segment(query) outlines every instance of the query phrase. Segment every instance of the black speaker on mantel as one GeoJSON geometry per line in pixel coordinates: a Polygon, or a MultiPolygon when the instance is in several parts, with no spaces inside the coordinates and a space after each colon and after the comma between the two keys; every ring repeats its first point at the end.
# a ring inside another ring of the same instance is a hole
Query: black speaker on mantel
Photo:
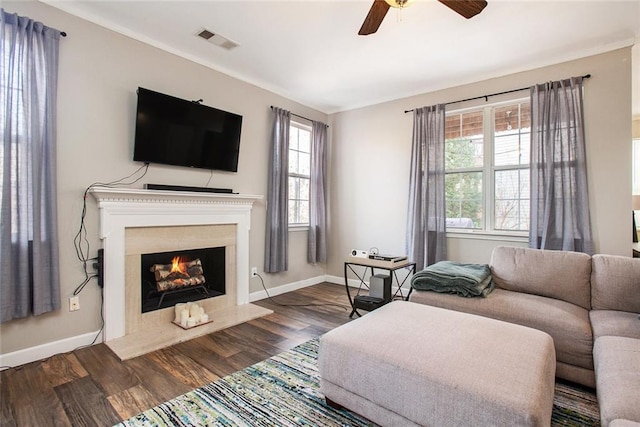
{"type": "Polygon", "coordinates": [[[233,194],[233,189],[223,188],[197,187],[189,186],[165,185],[161,184],[145,184],[145,189],[153,190],[170,191],[198,192],[209,193],[220,193],[233,194]]]}

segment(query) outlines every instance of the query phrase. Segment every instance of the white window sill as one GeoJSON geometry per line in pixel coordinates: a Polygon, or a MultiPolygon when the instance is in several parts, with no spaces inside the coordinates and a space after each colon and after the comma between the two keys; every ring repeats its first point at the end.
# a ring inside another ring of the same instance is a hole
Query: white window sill
{"type": "Polygon", "coordinates": [[[447,238],[466,239],[488,240],[499,241],[519,242],[526,243],[529,241],[528,232],[524,233],[510,232],[498,232],[496,231],[490,232],[482,230],[457,230],[453,231],[447,231],[447,238]]]}
{"type": "Polygon", "coordinates": [[[309,229],[309,224],[289,224],[288,228],[290,232],[295,232],[308,231],[309,229]]]}

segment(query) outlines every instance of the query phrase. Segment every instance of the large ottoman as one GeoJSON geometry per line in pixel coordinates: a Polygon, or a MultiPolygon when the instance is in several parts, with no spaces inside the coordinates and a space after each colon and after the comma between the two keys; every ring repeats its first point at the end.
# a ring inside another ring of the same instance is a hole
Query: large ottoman
{"type": "Polygon", "coordinates": [[[320,338],[319,365],[321,390],[329,404],[346,408],[384,426],[424,425],[429,426],[550,426],[554,394],[555,354],[552,337],[541,331],[484,317],[403,301],[395,301],[364,316],[327,333],[320,338]]]}

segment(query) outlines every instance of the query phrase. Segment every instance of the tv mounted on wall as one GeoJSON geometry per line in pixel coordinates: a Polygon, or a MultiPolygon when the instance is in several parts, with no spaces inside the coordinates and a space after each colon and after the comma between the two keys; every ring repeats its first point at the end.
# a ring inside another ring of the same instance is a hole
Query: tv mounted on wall
{"type": "Polygon", "coordinates": [[[148,163],[153,163],[224,171],[237,172],[242,120],[242,116],[207,106],[194,101],[189,101],[139,87],[138,96],[133,160],[148,163]]]}

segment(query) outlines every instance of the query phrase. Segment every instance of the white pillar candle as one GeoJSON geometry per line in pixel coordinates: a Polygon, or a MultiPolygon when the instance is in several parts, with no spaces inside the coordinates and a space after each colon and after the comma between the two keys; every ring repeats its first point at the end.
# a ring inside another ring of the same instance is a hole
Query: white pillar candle
{"type": "Polygon", "coordinates": [[[190,328],[195,326],[196,325],[196,321],[193,317],[189,317],[187,321],[187,327],[190,328]]]}
{"type": "Polygon", "coordinates": [[[203,315],[202,313],[201,319],[201,323],[205,323],[209,321],[209,318],[207,314],[205,312],[203,315]]]}
{"type": "Polygon", "coordinates": [[[177,303],[175,306],[175,317],[174,321],[178,324],[181,320],[181,313],[184,308],[184,306],[187,304],[183,303],[177,303]]]}
{"type": "Polygon", "coordinates": [[[189,312],[187,309],[183,309],[181,312],[180,323],[182,326],[186,326],[187,321],[189,317],[189,312]]]}
{"type": "Polygon", "coordinates": [[[199,309],[199,305],[195,303],[192,303],[189,308],[189,310],[190,316],[194,316],[198,311],[199,309]]]}
{"type": "Polygon", "coordinates": [[[190,317],[190,318],[194,319],[195,323],[200,323],[201,313],[202,312],[198,309],[194,310],[190,317]]]}

